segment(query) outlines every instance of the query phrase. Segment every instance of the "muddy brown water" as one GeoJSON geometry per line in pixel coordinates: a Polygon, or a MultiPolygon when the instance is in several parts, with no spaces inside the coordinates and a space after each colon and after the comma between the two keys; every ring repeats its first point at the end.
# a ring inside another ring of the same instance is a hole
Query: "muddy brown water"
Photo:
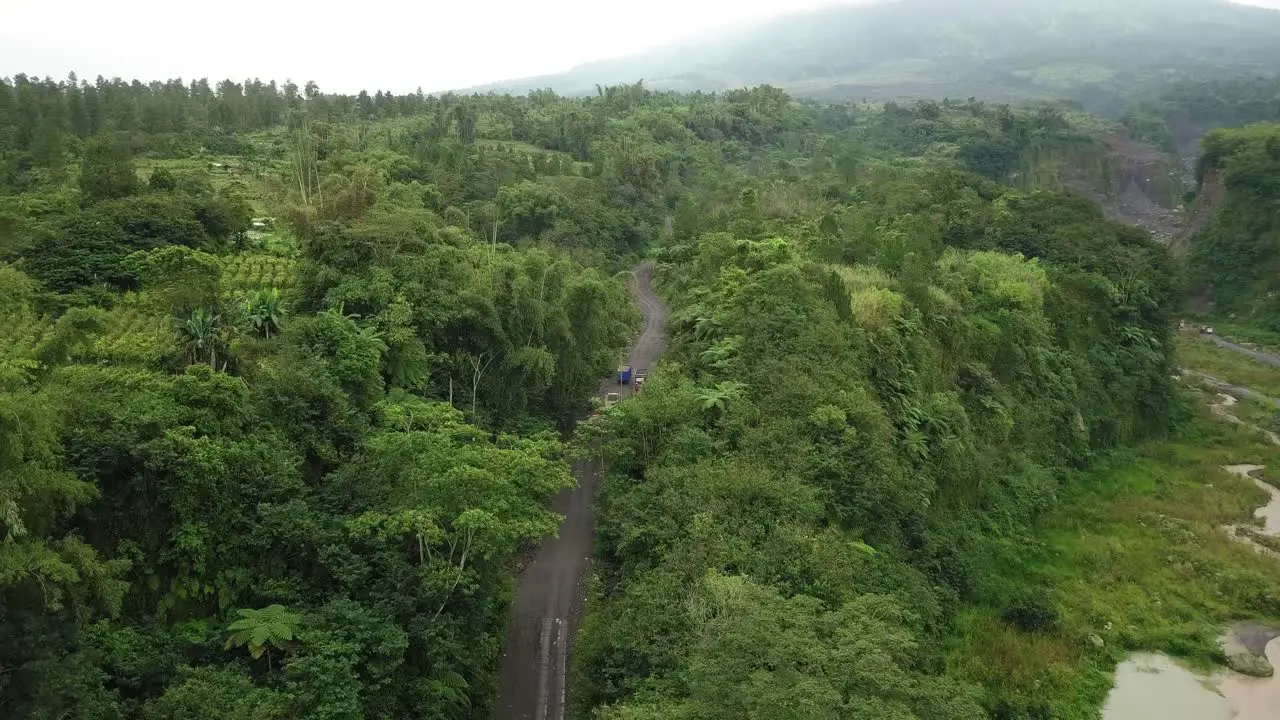
{"type": "MultiPolygon", "coordinates": [[[[1165,655],[1143,653],[1133,655],[1117,668],[1114,687],[1103,710],[1103,720],[1276,720],[1280,715],[1280,677],[1256,678],[1228,671],[1209,676],[1198,674],[1165,655]]],[[[1280,638],[1275,638],[1266,647],[1266,655],[1273,665],[1280,666],[1280,638]]]]}
{"type": "Polygon", "coordinates": [[[1117,668],[1114,686],[1103,709],[1103,720],[1234,720],[1228,700],[1214,688],[1212,682],[1180,665],[1168,656],[1157,654],[1143,653],[1133,655],[1117,668]]]}
{"type": "MultiPolygon", "coordinates": [[[[1255,678],[1236,673],[1229,673],[1223,677],[1218,687],[1218,691],[1227,701],[1235,720],[1274,720],[1280,717],[1280,675],[1269,678],[1255,678]]],[[[1265,655],[1274,667],[1280,668],[1280,637],[1270,641],[1265,648],[1265,655]]]]}

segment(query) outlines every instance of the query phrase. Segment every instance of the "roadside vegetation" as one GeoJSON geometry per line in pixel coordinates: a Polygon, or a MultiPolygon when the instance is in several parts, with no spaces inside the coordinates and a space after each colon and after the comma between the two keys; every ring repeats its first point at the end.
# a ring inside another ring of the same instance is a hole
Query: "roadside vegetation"
{"type": "MultiPolygon", "coordinates": [[[[919,108],[909,143],[894,131],[903,108],[841,136],[868,159],[826,171],[848,173],[851,191],[807,194],[805,205],[778,204],[754,189],[708,195],[658,250],[659,276],[673,310],[669,358],[641,396],[592,424],[609,472],[601,487],[599,542],[603,564],[576,657],[580,713],[601,705],[603,718],[743,717],[768,713],[770,708],[824,708],[833,717],[1037,717],[1036,701],[979,685],[978,678],[949,670],[941,652],[966,607],[989,603],[1006,624],[1037,621],[1023,588],[989,582],[983,559],[989,542],[1021,540],[1090,464],[1116,448],[1165,435],[1177,420],[1168,314],[1177,300],[1173,268],[1165,250],[1141,232],[1109,221],[1093,203],[1044,189],[1025,193],[969,173],[939,152],[958,119],[974,109],[919,108]]],[[[1034,128],[1055,115],[1012,116],[1034,128]]],[[[805,185],[833,184],[820,169],[805,185]]]]}
{"type": "Polygon", "coordinates": [[[462,717],[485,714],[492,702],[517,552],[556,531],[548,500],[572,482],[558,433],[584,407],[627,339],[636,317],[615,268],[632,252],[591,222],[625,224],[630,207],[609,208],[601,175],[585,177],[556,150],[543,157],[476,146],[475,109],[460,102],[407,98],[339,98],[275,84],[61,84],[19,78],[0,87],[0,626],[0,715],[8,718],[253,718],[462,717]],[[582,249],[533,241],[549,229],[587,239],[616,262],[588,268],[569,255],[582,249]],[[555,183],[575,184],[573,208],[539,205],[555,183]]]}

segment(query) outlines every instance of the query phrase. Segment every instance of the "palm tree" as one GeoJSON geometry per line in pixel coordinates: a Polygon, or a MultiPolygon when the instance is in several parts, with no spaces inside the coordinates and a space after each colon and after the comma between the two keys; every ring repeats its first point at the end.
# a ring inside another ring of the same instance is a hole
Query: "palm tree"
{"type": "Polygon", "coordinates": [[[258,610],[246,609],[236,610],[241,617],[229,625],[230,634],[225,645],[226,649],[247,646],[252,657],[259,660],[265,652],[268,659],[268,670],[272,669],[271,649],[285,650],[293,645],[298,627],[302,620],[301,616],[288,611],[284,606],[274,604],[258,610]]]}
{"type": "Polygon", "coordinates": [[[386,352],[389,348],[385,341],[383,332],[377,327],[373,325],[363,325],[357,327],[357,333],[360,338],[368,342],[374,346],[381,352],[386,352]]]}
{"type": "Polygon", "coordinates": [[[177,328],[187,354],[189,363],[207,362],[216,370],[219,352],[225,344],[221,322],[221,316],[207,312],[202,308],[196,308],[185,318],[178,318],[177,328]]]}
{"type": "Polygon", "coordinates": [[[278,333],[282,325],[283,311],[279,290],[275,288],[260,289],[247,303],[247,307],[249,322],[254,332],[263,335],[266,339],[270,339],[274,333],[278,333]]]}

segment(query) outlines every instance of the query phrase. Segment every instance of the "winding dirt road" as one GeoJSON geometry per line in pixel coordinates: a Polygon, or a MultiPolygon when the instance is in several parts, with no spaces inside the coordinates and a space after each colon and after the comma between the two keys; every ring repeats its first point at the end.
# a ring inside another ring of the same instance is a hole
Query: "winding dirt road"
{"type": "MultiPolygon", "coordinates": [[[[493,717],[497,720],[563,720],[566,712],[566,687],[572,645],[585,597],[583,582],[594,548],[593,502],[596,486],[596,466],[592,461],[580,461],[573,466],[579,485],[560,494],[553,502],[554,509],[566,517],[556,538],[548,540],[538,551],[535,559],[521,574],[517,596],[512,608],[502,665],[499,696],[493,717]]],[[[664,350],[667,308],[652,290],[652,264],[639,266],[629,287],[645,318],[644,328],[629,353],[629,365],[637,368],[654,366],[664,350]]],[[[601,386],[600,393],[620,392],[616,381],[610,378],[601,386]]],[[[624,398],[632,393],[630,387],[620,389],[624,398]]]]}

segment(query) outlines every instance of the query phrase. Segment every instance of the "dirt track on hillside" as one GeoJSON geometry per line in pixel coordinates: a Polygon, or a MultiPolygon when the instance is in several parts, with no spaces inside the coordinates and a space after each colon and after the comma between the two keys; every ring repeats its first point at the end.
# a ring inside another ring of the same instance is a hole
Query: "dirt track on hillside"
{"type": "MultiPolygon", "coordinates": [[[[502,666],[499,695],[494,714],[495,720],[563,720],[566,712],[566,691],[573,639],[580,620],[584,598],[583,580],[594,550],[594,526],[593,503],[597,481],[595,462],[583,461],[573,466],[579,485],[562,493],[554,500],[554,509],[566,517],[557,537],[544,543],[520,577],[518,593],[512,608],[502,666]]],[[[631,367],[653,367],[665,348],[666,307],[652,290],[652,264],[639,267],[629,289],[645,316],[645,326],[629,353],[631,367]]],[[[619,392],[619,386],[611,379],[603,383],[600,392],[619,392]]],[[[621,389],[624,397],[631,394],[630,387],[621,389]]]]}

